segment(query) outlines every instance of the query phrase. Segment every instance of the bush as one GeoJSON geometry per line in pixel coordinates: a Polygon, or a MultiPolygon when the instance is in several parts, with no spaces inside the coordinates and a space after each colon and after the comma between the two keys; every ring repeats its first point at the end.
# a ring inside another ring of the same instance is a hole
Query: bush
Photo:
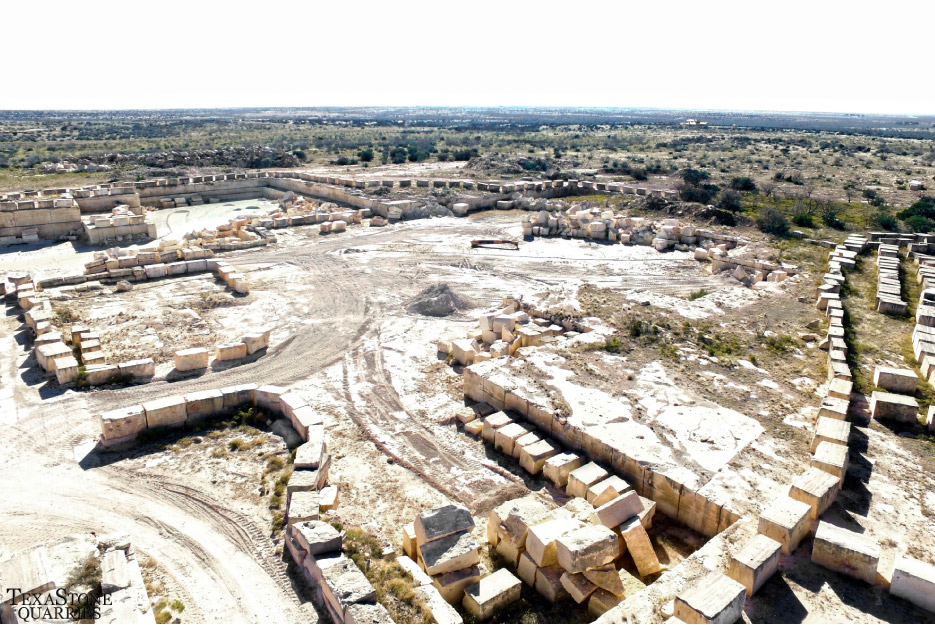
{"type": "Polygon", "coordinates": [[[699,289],[701,290],[694,291],[689,294],[688,299],[689,301],[693,301],[709,294],[709,292],[705,289],[699,289]]]}
{"type": "Polygon", "coordinates": [[[742,198],[739,192],[732,189],[727,189],[721,195],[718,204],[719,208],[733,212],[737,212],[741,210],[742,206],[742,198]]]}
{"type": "Polygon", "coordinates": [[[368,147],[362,150],[358,151],[358,157],[361,162],[369,163],[373,160],[374,156],[373,149],[368,147]]]}
{"type": "Polygon", "coordinates": [[[914,216],[922,217],[930,219],[935,219],[935,198],[931,197],[925,196],[911,205],[910,207],[897,213],[897,217],[905,221],[914,216]]]}
{"type": "Polygon", "coordinates": [[[898,222],[895,217],[882,213],[880,213],[873,218],[873,224],[878,228],[884,231],[891,232],[895,232],[899,230],[898,222]]]}
{"type": "Polygon", "coordinates": [[[697,186],[709,178],[709,174],[705,171],[688,168],[682,172],[682,179],[688,184],[692,186],[697,186]]]}
{"type": "Polygon", "coordinates": [[[730,183],[730,188],[736,191],[745,192],[758,193],[758,189],[754,179],[747,177],[734,177],[730,183]]]}
{"type": "Polygon", "coordinates": [[[795,215],[792,219],[792,223],[797,226],[811,228],[815,227],[813,216],[809,214],[803,213],[795,215]]]}
{"type": "Polygon", "coordinates": [[[777,209],[770,207],[766,207],[760,211],[756,221],[758,227],[762,232],[776,236],[782,237],[788,235],[790,227],[788,219],[777,209]]]}
{"type": "Polygon", "coordinates": [[[905,224],[909,227],[910,231],[915,232],[930,233],[935,231],[935,220],[919,215],[914,215],[904,219],[905,224]]]}

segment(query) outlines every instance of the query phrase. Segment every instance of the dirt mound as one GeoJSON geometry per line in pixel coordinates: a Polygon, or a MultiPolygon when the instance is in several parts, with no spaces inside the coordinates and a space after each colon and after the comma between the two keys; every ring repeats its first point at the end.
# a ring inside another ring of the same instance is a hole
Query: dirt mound
{"type": "Polygon", "coordinates": [[[471,299],[458,295],[445,283],[437,283],[425,289],[412,299],[407,307],[408,312],[426,316],[441,317],[446,316],[454,312],[468,310],[477,306],[471,299]]]}

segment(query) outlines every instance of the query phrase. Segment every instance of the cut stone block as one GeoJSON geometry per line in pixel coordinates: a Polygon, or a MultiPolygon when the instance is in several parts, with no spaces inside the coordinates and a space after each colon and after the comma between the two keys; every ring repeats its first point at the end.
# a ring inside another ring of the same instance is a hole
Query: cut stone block
{"type": "Polygon", "coordinates": [[[519,459],[520,465],[529,473],[534,475],[541,472],[547,460],[557,454],[558,450],[546,440],[540,440],[528,445],[523,446],[520,452],[519,459]]]}
{"type": "MultiPolygon", "coordinates": [[[[317,520],[311,520],[293,523],[290,530],[293,537],[303,549],[313,556],[331,552],[340,552],[342,548],[343,532],[340,532],[329,523],[317,520]]],[[[292,512],[292,506],[290,506],[290,515],[292,512]]]]}
{"type": "Polygon", "coordinates": [[[241,359],[247,356],[247,346],[242,342],[233,342],[231,343],[217,344],[215,352],[215,359],[218,361],[225,361],[241,359]]]}
{"type": "Polygon", "coordinates": [[[574,518],[583,522],[589,523],[591,516],[595,510],[594,506],[581,497],[576,497],[569,500],[561,509],[569,518],[574,518]]]}
{"type": "Polygon", "coordinates": [[[415,562],[407,555],[396,557],[396,562],[407,572],[411,575],[416,586],[432,585],[432,578],[426,574],[419,565],[415,562]]]}
{"type": "Polygon", "coordinates": [[[907,555],[897,557],[890,587],[890,593],[895,596],[900,597],[930,612],[935,613],[935,566],[918,560],[907,555]]]}
{"type": "Polygon", "coordinates": [[[147,428],[166,427],[181,427],[185,422],[187,418],[187,404],[184,397],[175,395],[145,402],[142,406],[145,411],[147,424],[147,428]]]}
{"type": "Polygon", "coordinates": [[[174,359],[175,369],[179,371],[188,371],[202,369],[206,369],[209,363],[210,353],[206,348],[192,348],[175,352],[174,359]]]}
{"type": "Polygon", "coordinates": [[[328,449],[323,437],[324,429],[322,426],[319,432],[315,427],[312,431],[318,431],[319,435],[314,437],[314,439],[300,445],[296,450],[294,464],[295,469],[318,469],[323,456],[328,449]]]}
{"type": "MultiPolygon", "coordinates": [[[[847,414],[849,407],[849,398],[837,398],[830,395],[823,399],[819,407],[818,417],[832,419],[842,421],[846,420],[847,414]]],[[[848,385],[852,385],[852,382],[838,378],[834,378],[831,383],[838,382],[848,385]]]]}
{"type": "Polygon", "coordinates": [[[601,526],[587,526],[570,532],[556,540],[556,551],[559,564],[565,571],[573,573],[582,572],[590,568],[600,567],[614,560],[619,552],[618,537],[611,529],[601,526]]]}
{"type": "Polygon", "coordinates": [[[501,523],[502,538],[509,541],[518,548],[525,548],[529,528],[545,522],[552,518],[552,512],[548,506],[534,497],[515,500],[515,504],[508,507],[506,516],[501,523]]]}
{"type": "Polygon", "coordinates": [[[242,342],[246,345],[247,353],[248,355],[253,354],[260,350],[269,347],[271,331],[269,330],[262,330],[245,334],[242,338],[242,342]]]}
{"type": "Polygon", "coordinates": [[[820,443],[824,441],[830,442],[847,446],[850,434],[851,426],[849,422],[839,420],[826,417],[819,417],[816,424],[815,433],[812,440],[809,452],[814,453],[820,443]]]}
{"type": "Polygon", "coordinates": [[[444,599],[436,587],[432,585],[427,586],[423,585],[415,589],[416,595],[422,599],[427,607],[436,623],[450,625],[459,625],[463,623],[463,619],[455,608],[448,602],[444,599]]]}
{"type": "Polygon", "coordinates": [[[131,375],[135,378],[145,378],[155,376],[155,364],[152,358],[134,360],[118,364],[118,370],[121,375],[131,375]]]}
{"type": "Polygon", "coordinates": [[[336,510],[339,504],[339,491],[337,485],[330,485],[320,489],[320,512],[322,513],[336,510]]]}
{"type": "Polygon", "coordinates": [[[280,397],[288,391],[284,387],[271,385],[265,385],[255,390],[255,397],[256,405],[262,408],[281,412],[280,397]]]}
{"type": "Polygon", "coordinates": [[[496,545],[495,550],[506,562],[512,569],[518,566],[520,556],[524,553],[524,547],[517,547],[510,539],[503,537],[496,545]]]}
{"type": "Polygon", "coordinates": [[[529,433],[529,429],[515,422],[506,425],[498,429],[495,434],[494,447],[502,453],[509,455],[513,455],[513,447],[517,439],[529,433]]]}
{"type": "Polygon", "coordinates": [[[878,366],[875,368],[873,380],[874,385],[894,393],[911,394],[916,392],[918,381],[918,375],[911,369],[878,366]]]}
{"type": "Polygon", "coordinates": [[[213,415],[218,414],[223,410],[223,394],[218,388],[209,390],[192,393],[185,395],[187,417],[187,421],[190,423],[205,419],[213,415]]]}
{"type": "Polygon", "coordinates": [[[571,518],[558,518],[534,526],[529,528],[525,544],[527,555],[532,559],[536,566],[540,567],[553,565],[558,563],[556,551],[556,540],[570,532],[585,527],[581,521],[571,518]]]}
{"type": "Polygon", "coordinates": [[[317,470],[312,471],[306,470],[294,470],[292,473],[286,488],[289,499],[295,492],[303,492],[318,491],[321,479],[317,470]]]}
{"type": "Polygon", "coordinates": [[[350,624],[381,624],[393,622],[392,617],[388,610],[381,603],[353,603],[346,605],[343,622],[350,624]]]}
{"type": "Polygon", "coordinates": [[[325,593],[332,595],[325,600],[330,600],[334,608],[341,608],[354,604],[371,604],[376,602],[376,591],[354,562],[342,554],[331,557],[316,558],[315,562],[319,577],[316,581],[325,593]]]}
{"type": "Polygon", "coordinates": [[[472,515],[466,507],[454,504],[450,504],[431,510],[422,512],[417,516],[414,525],[417,542],[420,546],[430,541],[461,532],[472,530],[475,525],[472,515]]]}
{"type": "Polygon", "coordinates": [[[789,490],[789,497],[810,505],[810,511],[809,515],[811,519],[816,519],[828,509],[834,501],[839,489],[839,478],[816,468],[809,468],[805,473],[795,478],[789,490]]]}
{"type": "Polygon", "coordinates": [[[582,466],[583,462],[579,456],[573,453],[566,452],[553,456],[547,460],[543,466],[543,475],[552,482],[556,487],[561,488],[567,486],[569,474],[574,470],[582,466]]]}
{"type": "Polygon", "coordinates": [[[748,596],[753,596],[756,592],[778,569],[782,546],[780,543],[762,534],[757,534],[743,546],[740,552],[734,555],[730,563],[728,576],[744,585],[748,596]]]}
{"type": "Polygon", "coordinates": [[[466,587],[463,602],[465,609],[478,619],[482,621],[487,620],[521,598],[521,581],[506,569],[501,569],[466,587]]]}
{"type": "Polygon", "coordinates": [[[484,428],[484,421],[478,419],[465,424],[464,428],[465,432],[474,436],[481,436],[484,428]]]}
{"type": "Polygon", "coordinates": [[[72,384],[79,378],[79,362],[72,356],[64,356],[55,359],[54,365],[56,377],[58,384],[63,386],[72,384]]]}
{"type": "Polygon", "coordinates": [[[565,572],[560,565],[552,565],[554,566],[542,567],[537,570],[535,587],[537,592],[549,602],[554,603],[563,599],[569,595],[561,583],[561,577],[565,572]]]}
{"type": "Polygon", "coordinates": [[[528,552],[524,552],[520,555],[517,567],[517,573],[521,580],[529,586],[534,588],[537,568],[538,568],[534,561],[528,552]]]}
{"type": "Polygon", "coordinates": [[[602,525],[609,528],[613,528],[622,524],[629,519],[636,517],[638,522],[638,515],[643,509],[642,501],[635,491],[630,491],[597,508],[590,518],[592,523],[602,525]]]}
{"type": "Polygon", "coordinates": [[[839,478],[839,484],[843,485],[844,478],[846,474],[848,462],[848,448],[844,445],[823,441],[817,447],[810,464],[811,466],[822,470],[839,478]]]}
{"type": "Polygon", "coordinates": [[[661,566],[656,555],[649,537],[645,529],[640,522],[638,517],[633,517],[619,526],[620,533],[642,577],[657,573],[661,570],[661,566]]]}
{"type": "Polygon", "coordinates": [[[582,574],[599,588],[621,599],[627,595],[619,572],[612,563],[601,568],[588,570],[582,574]]]}
{"type": "Polygon", "coordinates": [[[497,430],[514,422],[503,412],[497,412],[490,415],[484,419],[484,425],[482,433],[483,440],[489,443],[494,443],[497,430]]]}
{"type": "Polygon", "coordinates": [[[835,378],[831,382],[828,389],[828,396],[834,398],[844,400],[849,400],[853,385],[853,382],[839,378],[835,378]]]}
{"type": "Polygon", "coordinates": [[[85,379],[88,384],[92,386],[97,386],[105,384],[113,377],[119,375],[119,371],[116,365],[85,365],[85,379]]]}
{"type": "Polygon", "coordinates": [[[594,462],[589,463],[571,471],[568,475],[568,480],[566,492],[569,496],[586,498],[588,488],[594,484],[607,478],[610,474],[594,462]]]}
{"type": "Polygon", "coordinates": [[[628,492],[633,491],[633,488],[623,479],[615,475],[611,476],[589,487],[586,500],[597,508],[609,502],[628,492]]]}
{"type": "Polygon", "coordinates": [[[228,410],[236,408],[244,404],[255,402],[255,393],[257,386],[255,383],[226,387],[220,389],[224,398],[223,403],[223,409],[228,410]]]}
{"type": "Polygon", "coordinates": [[[522,454],[522,450],[526,447],[535,444],[541,440],[537,433],[533,431],[531,431],[526,434],[518,438],[514,443],[511,455],[518,461],[522,454]]]}
{"type": "Polygon", "coordinates": [[[590,597],[588,603],[588,611],[592,616],[599,617],[620,603],[622,598],[599,587],[590,597]]]}
{"type": "Polygon", "coordinates": [[[405,554],[412,559],[418,558],[416,538],[415,535],[414,523],[410,523],[403,527],[402,534],[402,547],[405,554]]]}
{"type": "Polygon", "coordinates": [[[288,523],[290,526],[303,521],[315,521],[319,520],[320,514],[320,494],[314,490],[293,492],[290,497],[288,511],[288,523]]]}
{"type": "Polygon", "coordinates": [[[467,568],[449,572],[441,575],[433,576],[433,585],[447,602],[451,604],[455,604],[461,602],[463,598],[465,589],[472,584],[480,580],[480,571],[478,566],[475,565],[467,568]]]}
{"type": "Polygon", "coordinates": [[[913,423],[917,422],[919,407],[917,402],[913,397],[902,395],[877,391],[873,391],[870,402],[870,412],[873,419],[889,419],[902,422],[913,423]]]}
{"type": "Polygon", "coordinates": [[[561,575],[560,581],[565,589],[574,601],[579,604],[585,602],[598,587],[580,573],[573,574],[566,572],[561,575]]]}
{"type": "Polygon", "coordinates": [[[820,520],[814,539],[811,561],[832,570],[843,573],[873,584],[876,580],[880,554],[879,544],[867,536],[846,530],[820,520]]]}
{"type": "Polygon", "coordinates": [[[121,590],[128,588],[131,584],[126,554],[123,550],[115,549],[108,551],[102,556],[100,564],[101,570],[101,579],[102,593],[106,595],[121,590]]]}
{"type": "Polygon", "coordinates": [[[714,623],[731,624],[737,622],[740,618],[747,590],[743,585],[718,571],[713,571],[688,588],[679,593],[675,600],[675,617],[686,623],[714,623]]]}
{"type": "MultiPolygon", "coordinates": [[[[470,531],[461,531],[444,537],[421,544],[417,548],[427,573],[433,576],[471,567],[479,562],[479,546],[471,536],[470,531]]],[[[416,528],[418,537],[418,524],[416,528]]]]}

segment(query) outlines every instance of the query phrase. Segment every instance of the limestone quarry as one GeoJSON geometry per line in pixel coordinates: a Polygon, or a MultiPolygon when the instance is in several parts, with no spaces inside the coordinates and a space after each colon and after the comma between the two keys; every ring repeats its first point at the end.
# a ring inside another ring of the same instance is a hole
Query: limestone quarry
{"type": "Polygon", "coordinates": [[[5,308],[0,335],[0,522],[0,622],[31,622],[26,599],[79,591],[68,610],[97,605],[94,622],[608,622],[931,622],[935,615],[935,479],[933,475],[935,316],[935,235],[866,231],[815,240],[800,232],[781,244],[748,225],[726,226],[684,209],[676,189],[663,184],[513,175],[505,179],[449,164],[375,167],[350,175],[338,166],[251,170],[0,193],[0,292],[5,308]]]}

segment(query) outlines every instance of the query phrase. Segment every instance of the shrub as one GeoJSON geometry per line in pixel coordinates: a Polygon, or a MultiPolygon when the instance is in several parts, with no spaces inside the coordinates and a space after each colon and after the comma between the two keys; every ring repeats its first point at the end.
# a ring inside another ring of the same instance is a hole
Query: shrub
{"type": "Polygon", "coordinates": [[[924,217],[930,219],[935,219],[935,198],[931,197],[925,196],[911,205],[910,207],[897,213],[897,217],[905,221],[914,216],[924,217]]]}
{"type": "Polygon", "coordinates": [[[754,179],[747,177],[734,177],[730,183],[730,188],[740,192],[745,192],[758,193],[758,189],[754,179]]]}
{"type": "Polygon", "coordinates": [[[682,179],[688,184],[692,186],[697,186],[709,178],[709,174],[702,170],[698,170],[689,168],[682,172],[682,179]]]}
{"type": "Polygon", "coordinates": [[[797,226],[811,228],[815,227],[813,216],[809,214],[805,213],[801,213],[794,216],[791,222],[797,226]]]}
{"type": "Polygon", "coordinates": [[[372,148],[368,147],[357,152],[358,157],[361,162],[368,163],[372,161],[374,157],[374,153],[372,148]]]}
{"type": "Polygon", "coordinates": [[[788,235],[790,226],[787,218],[777,209],[770,207],[764,207],[760,212],[756,221],[758,228],[765,233],[780,237],[788,235]]]}
{"type": "Polygon", "coordinates": [[[774,353],[782,353],[796,346],[798,342],[796,339],[789,335],[785,334],[778,334],[767,337],[765,343],[767,348],[774,353]]]}
{"type": "Polygon", "coordinates": [[[889,232],[895,232],[899,230],[898,222],[893,216],[881,213],[875,216],[872,221],[876,228],[889,232]]]}
{"type": "Polygon", "coordinates": [[[733,212],[737,212],[741,210],[742,206],[741,202],[742,198],[739,192],[732,189],[724,191],[721,195],[718,204],[719,208],[733,212]]]}
{"type": "Polygon", "coordinates": [[[244,449],[248,447],[248,443],[243,439],[238,437],[232,440],[228,444],[228,448],[232,451],[238,451],[244,449]]]}
{"type": "Polygon", "coordinates": [[[921,215],[913,215],[904,220],[905,224],[909,227],[912,232],[917,232],[930,233],[935,231],[935,220],[921,215]]]}
{"type": "Polygon", "coordinates": [[[702,288],[696,291],[691,292],[688,297],[688,301],[693,301],[709,294],[707,290],[702,288]]]}

